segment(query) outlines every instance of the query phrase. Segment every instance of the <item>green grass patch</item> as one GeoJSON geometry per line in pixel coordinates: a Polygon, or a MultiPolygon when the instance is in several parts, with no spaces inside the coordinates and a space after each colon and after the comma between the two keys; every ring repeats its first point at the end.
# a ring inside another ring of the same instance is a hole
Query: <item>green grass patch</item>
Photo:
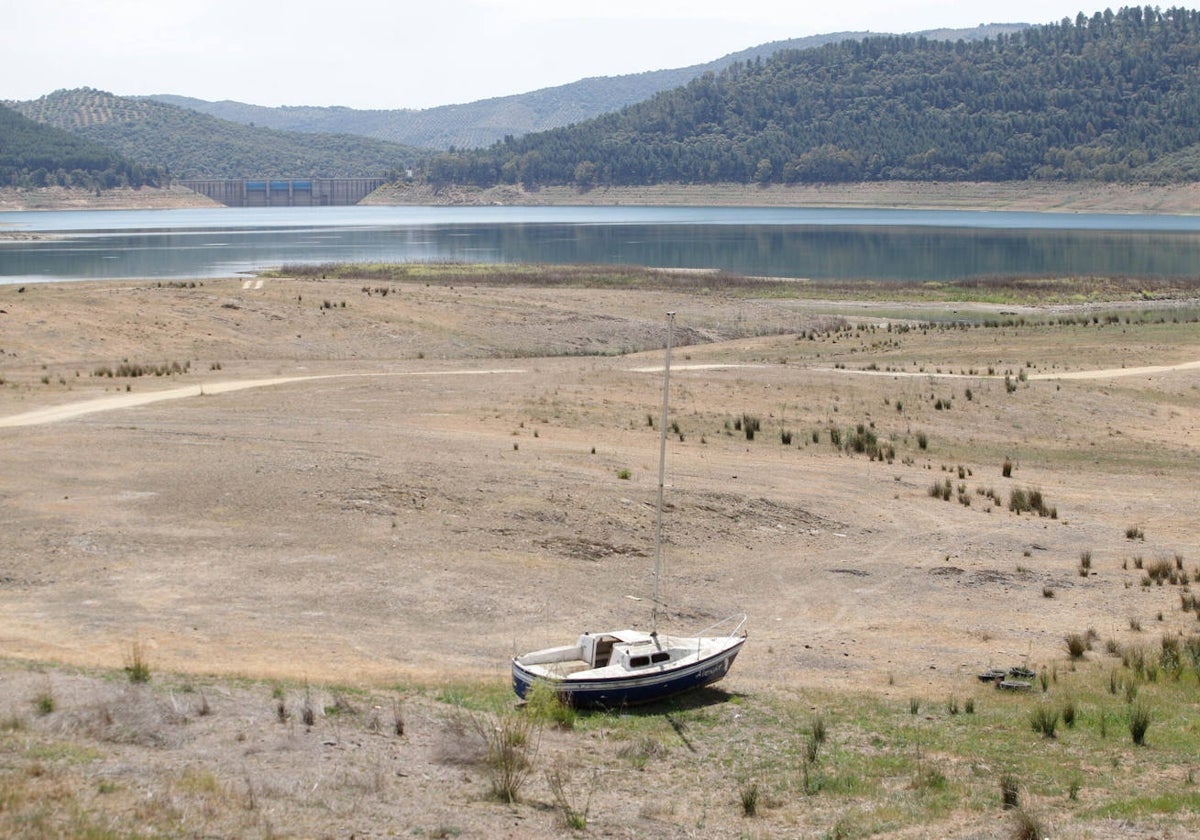
{"type": "Polygon", "coordinates": [[[1136,819],[1154,815],[1189,813],[1200,813],[1200,791],[1174,790],[1157,793],[1116,799],[1102,806],[1084,811],[1084,816],[1103,819],[1136,819]]]}

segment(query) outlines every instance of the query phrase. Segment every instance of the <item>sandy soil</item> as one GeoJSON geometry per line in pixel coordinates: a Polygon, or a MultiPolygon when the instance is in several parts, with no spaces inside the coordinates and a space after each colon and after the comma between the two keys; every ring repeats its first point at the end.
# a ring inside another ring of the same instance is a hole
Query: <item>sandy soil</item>
{"type": "Polygon", "coordinates": [[[457,187],[437,191],[421,185],[383,187],[362,203],[391,204],[634,205],[836,207],[1055,212],[1195,214],[1200,211],[1200,183],[1166,185],[1023,182],[984,183],[980,182],[880,182],[876,183],[770,186],[731,184],[709,185],[667,184],[643,187],[599,188],[584,190],[572,187],[546,187],[531,191],[516,187],[498,187],[485,190],[457,187]]]}
{"type": "MultiPolygon", "coordinates": [[[[749,612],[751,639],[724,687],[739,696],[774,698],[811,690],[941,698],[986,665],[1061,658],[1063,632],[1093,627],[1105,638],[1130,639],[1130,617],[1190,631],[1171,591],[1129,587],[1127,525],[1144,527],[1143,556],[1200,558],[1195,477],[1200,448],[1200,332],[1195,323],[1105,324],[902,331],[904,307],[638,292],[416,285],[367,290],[362,284],[280,280],[249,290],[238,280],[208,281],[192,289],[146,283],[76,283],[0,289],[0,495],[5,513],[0,568],[0,709],[17,708],[50,685],[62,708],[45,725],[81,738],[126,725],[141,735],[102,739],[102,773],[113,773],[132,802],[166,773],[214,773],[224,794],[261,803],[236,819],[215,809],[209,834],[365,835],[455,828],[466,836],[553,836],[562,830],[545,808],[508,809],[467,796],[480,782],[452,753],[468,751],[418,686],[505,685],[511,652],[568,641],[582,630],[643,623],[648,611],[658,432],[646,422],[659,405],[663,312],[677,310],[680,330],[673,381],[664,590],[677,629],[693,630],[734,612],[749,612]],[[408,740],[386,737],[394,713],[385,700],[350,697],[363,730],[324,715],[316,730],[278,724],[262,691],[235,678],[287,681],[290,708],[304,702],[295,685],[312,684],[318,708],[337,708],[339,684],[374,692],[404,685],[408,740]],[[121,668],[138,644],[158,672],[178,675],[170,699],[108,682],[89,669],[121,668]],[[828,429],[867,424],[897,449],[894,462],[874,461],[830,447],[828,429]],[[1056,519],[1014,515],[982,495],[1038,487],[1058,510],[1056,519]],[[122,363],[187,366],[181,375],[108,377],[122,363]],[[966,486],[970,506],[931,499],[929,485],[949,478],[966,486]],[[730,425],[747,413],[763,421],[753,442],[730,425]],[[1075,574],[1081,551],[1095,558],[1090,579],[1075,574]]],[[[644,804],[626,815],[608,798],[601,833],[617,836],[741,836],[747,829],[731,810],[696,829],[695,814],[657,815],[644,804]]],[[[763,824],[761,837],[787,831],[787,821],[763,824]]],[[[991,836],[986,825],[958,825],[965,835],[991,836]]]]}
{"type": "Polygon", "coordinates": [[[165,209],[195,207],[215,207],[220,206],[211,200],[189,189],[177,186],[168,188],[125,188],[102,191],[99,195],[90,191],[57,187],[28,190],[8,188],[0,189],[0,211],[59,210],[81,209],[86,210],[113,209],[165,209]]]}

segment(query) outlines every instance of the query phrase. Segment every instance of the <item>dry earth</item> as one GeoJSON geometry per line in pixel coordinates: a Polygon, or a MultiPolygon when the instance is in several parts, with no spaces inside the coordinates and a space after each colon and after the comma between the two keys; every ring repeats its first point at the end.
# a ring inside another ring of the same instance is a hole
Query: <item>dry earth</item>
{"type": "MultiPolygon", "coordinates": [[[[586,190],[564,186],[528,190],[510,185],[486,189],[463,187],[437,189],[419,184],[384,186],[365,199],[362,204],[403,205],[641,205],[847,207],[1077,212],[1092,213],[1194,214],[1200,211],[1200,184],[1124,184],[1035,182],[885,182],[849,184],[767,186],[735,184],[700,185],[668,184],[639,187],[609,187],[586,190]]],[[[60,188],[32,190],[0,189],[0,210],[133,209],[165,209],[175,207],[216,207],[216,203],[184,187],[106,190],[98,196],[90,192],[60,188]]]]}
{"type": "MultiPolygon", "coordinates": [[[[511,652],[561,642],[584,630],[644,622],[648,612],[658,434],[646,421],[658,411],[664,311],[679,313],[673,385],[664,589],[677,629],[695,630],[736,611],[750,614],[750,639],[711,712],[736,741],[740,703],[870,695],[896,701],[968,691],[982,666],[1062,661],[1064,633],[1093,628],[1105,639],[1137,639],[1130,621],[1192,632],[1172,589],[1130,586],[1129,557],[1200,559],[1195,475],[1200,455],[1200,326],[1169,308],[1161,320],[1044,326],[1071,311],[1004,308],[1008,326],[904,330],[925,315],[915,307],[624,291],[390,284],[386,296],[359,283],[271,279],[255,289],[236,279],[195,285],[124,282],[0,286],[0,494],[5,515],[0,568],[0,714],[11,714],[1,772],[27,774],[18,789],[62,805],[29,833],[106,821],[190,836],[556,836],[563,831],[542,780],[520,806],[488,801],[469,730],[437,693],[504,691],[511,652]],[[828,430],[861,424],[895,445],[895,461],[875,461],[831,447],[828,430]],[[1040,488],[1058,518],[1013,515],[981,494],[1040,488]],[[138,647],[156,675],[148,688],[112,680],[138,647]],[[109,378],[120,366],[177,364],[186,373],[109,378]],[[970,506],[931,498],[931,484],[965,485],[970,506]],[[745,412],[763,421],[754,442],[729,426],[745,412]],[[312,728],[298,720],[307,692],[318,719],[312,728]],[[34,774],[26,765],[34,747],[51,751],[34,774]],[[49,693],[55,710],[35,717],[32,703],[49,693]],[[1094,559],[1090,578],[1075,573],[1083,551],[1094,559]],[[1145,531],[1135,546],[1125,536],[1133,524],[1145,531]]],[[[834,817],[802,802],[782,805],[752,824],[741,817],[726,755],[695,764],[683,746],[647,773],[629,772],[616,744],[597,732],[544,735],[544,755],[591,756],[604,773],[587,831],[605,836],[824,836],[834,817]],[[699,774],[701,784],[660,787],[670,769],[699,774]]],[[[1061,837],[1168,836],[1159,822],[1115,824],[1064,816],[1061,837]]],[[[992,815],[942,814],[939,835],[1002,837],[992,815]]],[[[1200,822],[1172,821],[1169,837],[1187,836],[1200,822]]]]}

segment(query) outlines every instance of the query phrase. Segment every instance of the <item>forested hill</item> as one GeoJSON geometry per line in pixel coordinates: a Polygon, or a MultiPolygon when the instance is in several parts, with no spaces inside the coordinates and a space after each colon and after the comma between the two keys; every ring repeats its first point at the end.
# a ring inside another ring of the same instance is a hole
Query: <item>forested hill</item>
{"type": "Polygon", "coordinates": [[[938,180],[1089,179],[1118,180],[1194,180],[1200,177],[1200,12],[1181,9],[1126,8],[1035,27],[973,43],[895,36],[849,41],[739,64],[615,113],[575,126],[509,140],[479,152],[440,155],[431,160],[427,176],[435,183],[633,185],[667,182],[835,182],[892,179],[938,180]]]}
{"type": "MultiPolygon", "coordinates": [[[[806,49],[844,40],[866,37],[871,33],[840,32],[766,43],[699,65],[609,77],[594,77],[540,90],[460,104],[450,104],[426,109],[380,110],[303,106],[267,107],[231,101],[214,102],[163,94],[150,98],[232,121],[290,131],[351,133],[436,150],[476,148],[490,145],[510,135],[515,137],[581,122],[645,100],[662,91],[678,88],[707,72],[718,72],[733,64],[765,57],[784,49],[806,49]]],[[[969,29],[939,29],[918,34],[941,40],[975,40],[999,33],[1021,30],[1025,24],[988,24],[969,29]]]]}
{"type": "Polygon", "coordinates": [[[158,184],[162,173],[131,161],[100,145],[55,128],[37,123],[8,108],[0,106],[0,187],[36,188],[50,186],[67,186],[93,190],[158,184]]]}
{"type": "Polygon", "coordinates": [[[5,103],[28,117],[109,148],[126,157],[167,170],[172,176],[181,178],[300,177],[379,177],[402,170],[427,153],[404,146],[354,135],[306,134],[246,126],[149,100],[127,98],[87,88],[57,92],[33,101],[5,103]]]}

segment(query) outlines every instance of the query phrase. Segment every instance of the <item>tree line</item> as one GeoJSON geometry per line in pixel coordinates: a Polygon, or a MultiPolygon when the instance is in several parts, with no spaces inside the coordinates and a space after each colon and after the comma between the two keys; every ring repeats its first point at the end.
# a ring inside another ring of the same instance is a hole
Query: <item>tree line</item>
{"type": "Polygon", "coordinates": [[[576,125],[502,141],[486,149],[437,155],[428,161],[424,174],[433,183],[602,186],[682,182],[800,183],[887,180],[1175,180],[1200,177],[1200,11],[1131,7],[1086,15],[973,42],[947,42],[907,36],[869,37],[740,63],[614,113],[576,125]]]}

